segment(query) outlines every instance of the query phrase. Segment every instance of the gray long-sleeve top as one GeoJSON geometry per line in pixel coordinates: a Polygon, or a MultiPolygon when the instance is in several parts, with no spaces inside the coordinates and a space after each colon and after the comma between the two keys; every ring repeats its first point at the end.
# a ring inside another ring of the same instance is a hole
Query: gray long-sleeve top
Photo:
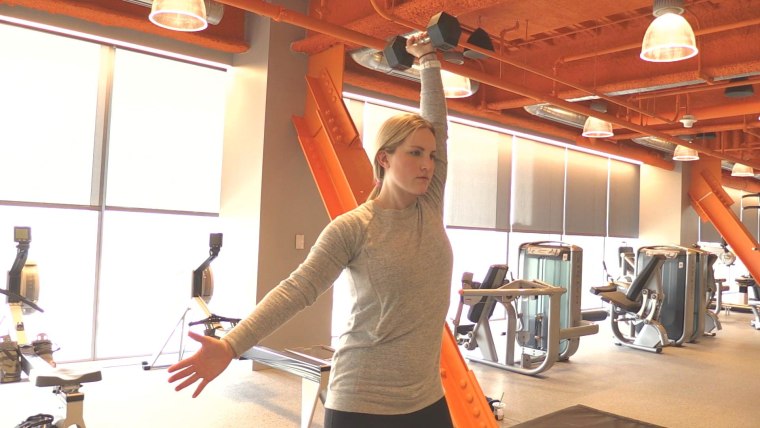
{"type": "Polygon", "coordinates": [[[443,198],[447,164],[446,145],[447,136],[446,109],[439,68],[421,69],[421,115],[433,124],[437,143],[436,166],[428,191],[409,207],[401,210],[383,209],[370,201],[334,219],[322,232],[303,263],[285,280],[265,296],[252,313],[224,337],[238,355],[255,345],[302,309],[312,304],[346,269],[350,292],[354,301],[348,323],[334,354],[325,407],[336,410],[377,414],[403,414],[421,409],[439,400],[443,395],[440,373],[440,355],[442,336],[449,301],[453,256],[443,224],[443,198]]]}

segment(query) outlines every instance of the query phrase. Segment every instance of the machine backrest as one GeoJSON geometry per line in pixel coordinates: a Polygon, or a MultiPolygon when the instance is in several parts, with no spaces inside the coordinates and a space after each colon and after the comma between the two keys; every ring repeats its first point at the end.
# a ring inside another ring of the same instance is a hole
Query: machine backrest
{"type": "MultiPolygon", "coordinates": [[[[504,282],[508,269],[507,265],[497,264],[490,266],[486,274],[485,279],[481,282],[480,289],[495,289],[500,287],[504,282]]],[[[477,322],[480,318],[486,302],[487,297],[482,297],[478,302],[471,306],[468,312],[468,320],[472,322],[477,322]]],[[[488,315],[488,317],[492,316],[493,307],[488,315]]]]}
{"type": "Polygon", "coordinates": [[[636,301],[652,276],[665,261],[666,257],[661,254],[655,254],[646,265],[638,274],[626,292],[626,297],[632,301],[636,301]]]}

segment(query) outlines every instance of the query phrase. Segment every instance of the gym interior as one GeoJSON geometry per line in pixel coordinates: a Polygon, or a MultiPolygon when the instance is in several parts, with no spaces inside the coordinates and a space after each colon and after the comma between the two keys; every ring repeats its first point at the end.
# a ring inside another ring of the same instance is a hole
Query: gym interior
{"type": "Polygon", "coordinates": [[[468,384],[462,393],[446,388],[450,405],[456,427],[585,426],[748,427],[758,425],[756,362],[760,355],[760,296],[755,278],[760,278],[760,184],[757,180],[760,101],[754,90],[760,69],[760,5],[755,0],[611,1],[580,2],[479,0],[475,2],[246,0],[203,1],[208,28],[171,30],[150,21],[151,0],[1,0],[0,5],[1,105],[5,132],[0,151],[0,261],[9,267],[1,298],[0,426],[150,427],[171,424],[192,427],[322,427],[324,388],[331,348],[345,323],[350,303],[343,280],[230,367],[198,399],[172,389],[165,368],[198,348],[185,337],[189,330],[221,336],[299,264],[331,218],[364,201],[373,183],[368,152],[381,121],[400,111],[416,111],[420,75],[390,40],[422,30],[437,34],[443,69],[468,80],[449,100],[449,172],[444,219],[454,253],[446,360],[449,385],[468,384]],[[678,46],[687,58],[644,58],[651,22],[664,15],[685,19],[693,28],[694,47],[678,46]],[[594,136],[590,118],[606,123],[594,136]]]}

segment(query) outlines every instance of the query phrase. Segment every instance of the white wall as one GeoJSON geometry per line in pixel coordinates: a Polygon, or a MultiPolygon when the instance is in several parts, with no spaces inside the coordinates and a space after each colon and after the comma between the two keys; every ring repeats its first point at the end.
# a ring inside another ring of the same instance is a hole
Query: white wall
{"type": "Polygon", "coordinates": [[[673,172],[646,165],[641,165],[641,188],[640,197],[639,228],[640,232],[639,237],[641,245],[681,245],[682,182],[681,166],[677,165],[673,172]]]}

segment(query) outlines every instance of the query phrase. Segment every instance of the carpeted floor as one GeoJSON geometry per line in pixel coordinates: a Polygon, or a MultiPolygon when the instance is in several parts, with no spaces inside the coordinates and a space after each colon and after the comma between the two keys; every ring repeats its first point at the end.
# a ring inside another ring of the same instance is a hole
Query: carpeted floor
{"type": "MultiPolygon", "coordinates": [[[[757,427],[760,414],[757,398],[760,394],[759,370],[760,352],[760,332],[749,326],[750,314],[734,313],[728,316],[721,314],[723,328],[716,337],[705,337],[697,343],[678,348],[666,348],[661,355],[613,345],[612,336],[607,322],[602,323],[599,334],[582,338],[579,350],[567,363],[559,363],[539,377],[531,377],[473,363],[471,365],[485,394],[494,398],[504,394],[505,418],[499,426],[511,427],[569,407],[580,405],[652,424],[674,428],[757,427]]],[[[274,370],[251,372],[251,362],[237,360],[195,400],[190,397],[191,391],[174,392],[165,370],[143,371],[139,361],[121,362],[105,361],[91,364],[102,368],[103,381],[85,384],[81,391],[85,393],[84,415],[88,428],[123,428],[173,426],[193,428],[286,428],[300,426],[300,378],[274,370]]],[[[57,402],[50,388],[36,388],[27,381],[0,385],[0,428],[11,428],[31,414],[54,412],[57,402]]],[[[323,408],[318,404],[312,428],[322,428],[323,408]]]]}

